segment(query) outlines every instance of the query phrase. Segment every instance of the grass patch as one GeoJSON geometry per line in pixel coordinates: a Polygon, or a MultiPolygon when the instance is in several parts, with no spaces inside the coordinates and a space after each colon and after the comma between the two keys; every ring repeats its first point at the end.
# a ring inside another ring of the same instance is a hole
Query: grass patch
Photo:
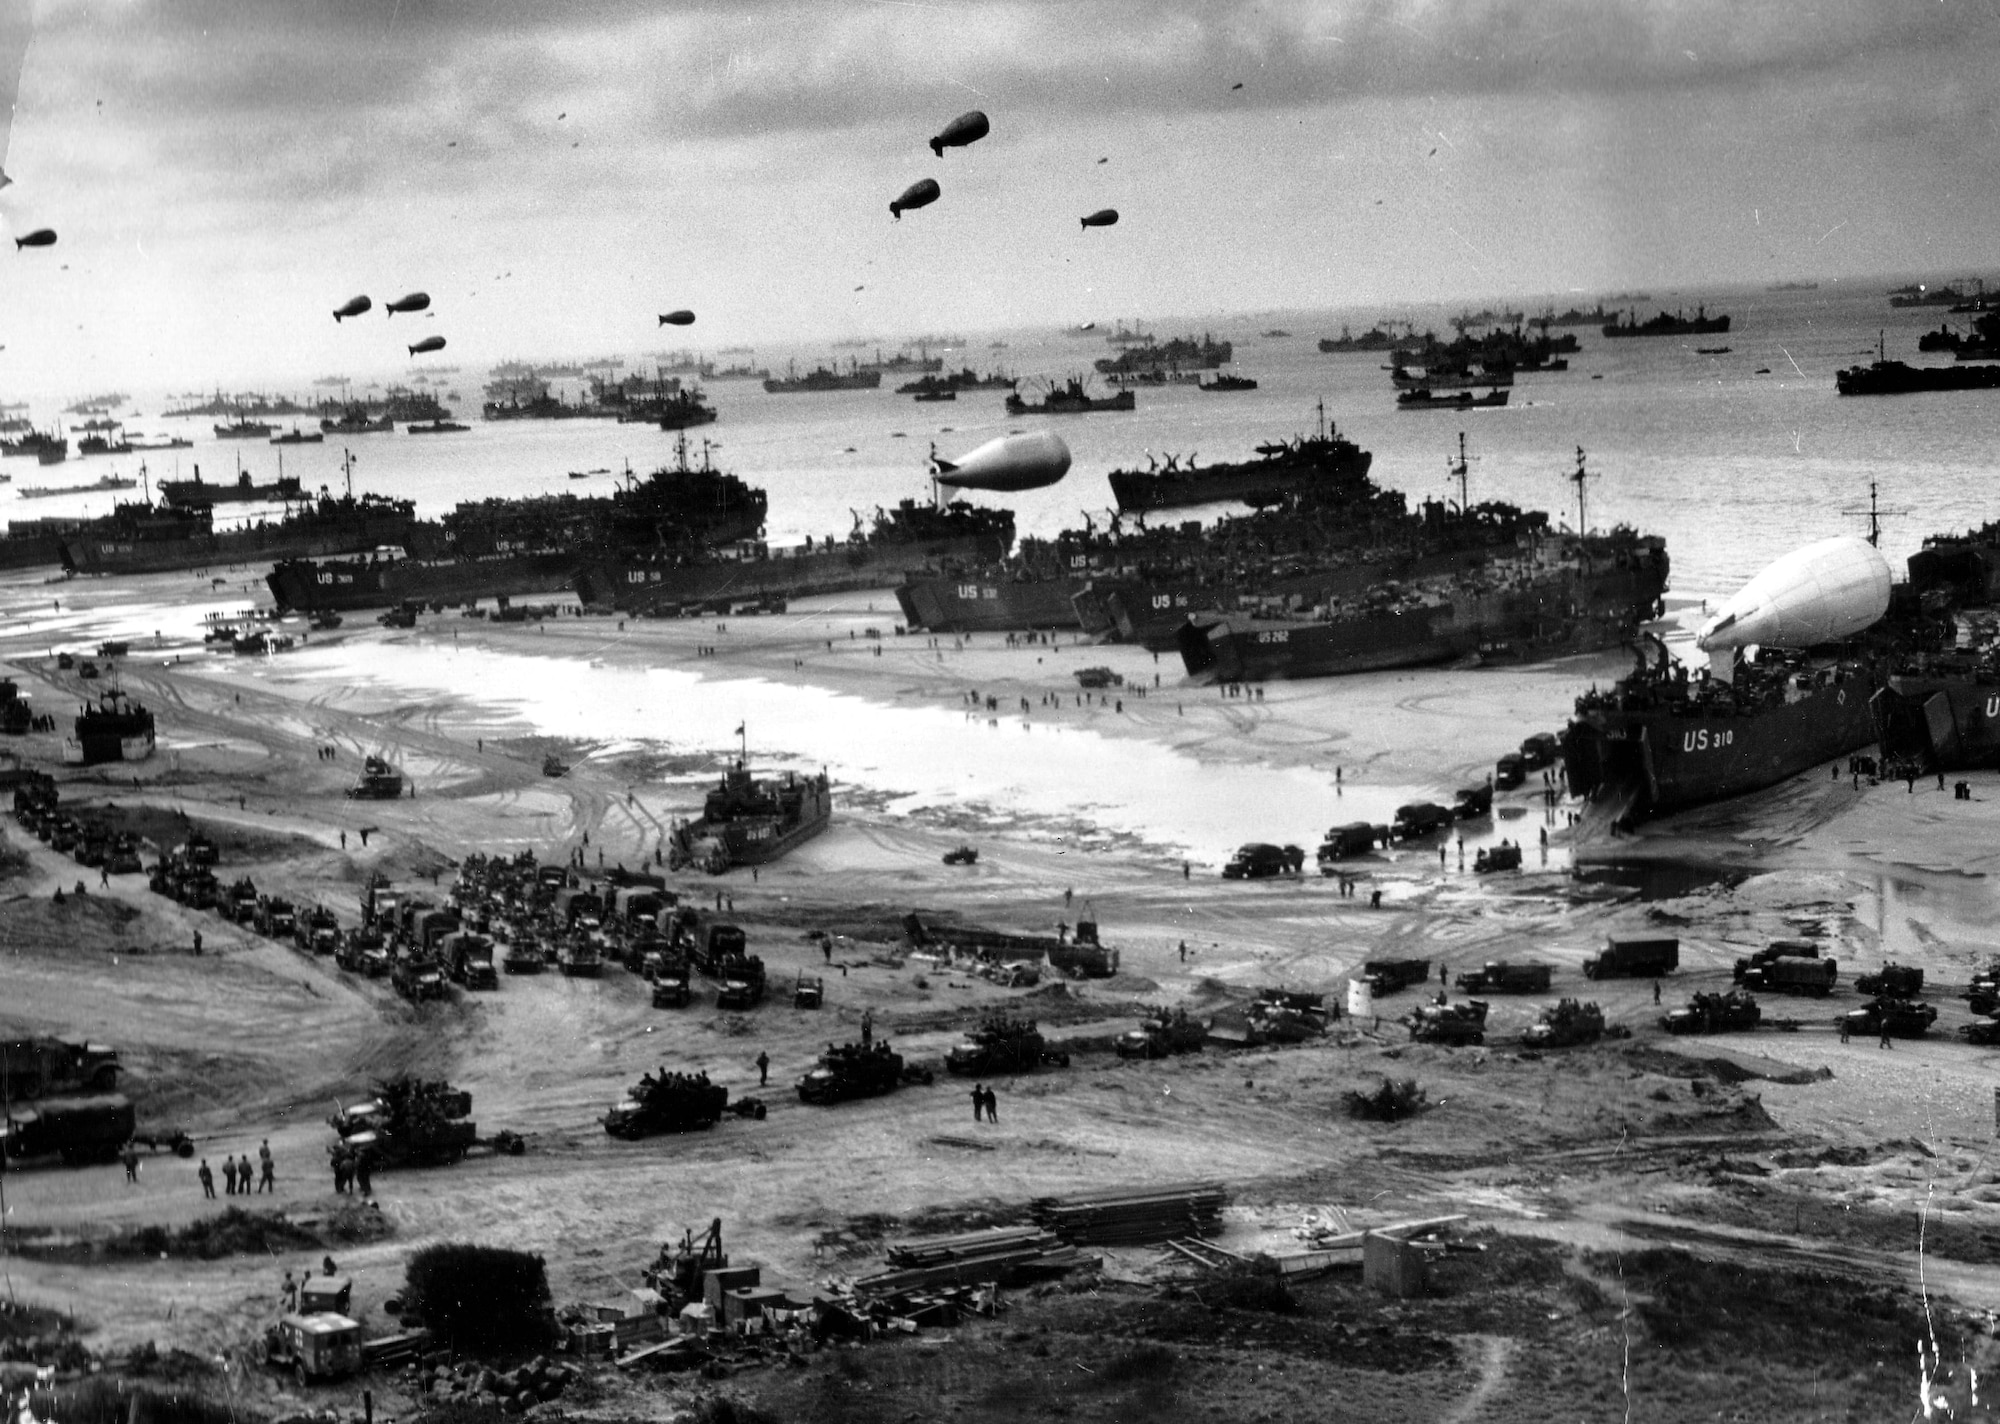
{"type": "Polygon", "coordinates": [[[95,1239],[60,1241],[16,1239],[16,1249],[23,1255],[45,1259],[108,1263],[136,1260],[178,1259],[211,1261],[235,1256],[323,1250],[382,1239],[394,1233],[393,1224],[379,1212],[359,1203],[343,1205],[329,1217],[299,1222],[275,1212],[252,1212],[232,1205],[218,1215],[202,1218],[174,1230],[158,1225],[137,1226],[95,1239]]]}

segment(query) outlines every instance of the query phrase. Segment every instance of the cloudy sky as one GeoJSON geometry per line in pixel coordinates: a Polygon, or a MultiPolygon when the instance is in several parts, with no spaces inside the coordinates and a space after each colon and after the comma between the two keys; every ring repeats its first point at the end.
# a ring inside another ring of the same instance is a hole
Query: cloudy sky
{"type": "Polygon", "coordinates": [[[1340,0],[1291,4],[827,0],[811,4],[464,0],[0,0],[0,45],[20,59],[0,219],[13,234],[54,226],[61,242],[0,259],[0,392],[274,381],[398,370],[405,318],[334,326],[330,309],[354,293],[431,292],[434,314],[407,323],[408,339],[439,332],[470,370],[493,360],[1059,323],[1132,314],[1149,318],[1812,278],[2000,273],[1999,8],[1992,1],[1340,0]],[[988,112],[992,136],[938,161],[924,142],[959,111],[988,112]],[[887,201],[927,175],[943,185],[943,200],[892,225],[887,201]],[[700,313],[693,331],[658,333],[654,313],[683,305],[700,313]],[[1082,232],[1076,218],[1107,205],[1123,214],[1117,228],[1082,232]]]}

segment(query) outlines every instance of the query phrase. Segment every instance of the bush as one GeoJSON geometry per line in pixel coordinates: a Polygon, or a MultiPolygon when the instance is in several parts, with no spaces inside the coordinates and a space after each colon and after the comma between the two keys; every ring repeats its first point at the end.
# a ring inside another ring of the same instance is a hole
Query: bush
{"type": "Polygon", "coordinates": [[[1212,1308],[1259,1311],[1276,1314],[1293,1314],[1300,1305],[1270,1258],[1260,1256],[1217,1272],[1196,1287],[1197,1298],[1212,1308]]]}
{"type": "Polygon", "coordinates": [[[1426,1093],[1413,1078],[1391,1079],[1385,1077],[1381,1085],[1370,1094],[1351,1089],[1343,1095],[1347,1111],[1351,1117],[1375,1121],[1396,1121],[1413,1116],[1427,1109],[1426,1093]]]}
{"type": "Polygon", "coordinates": [[[525,1252],[463,1243],[446,1243],[423,1248],[412,1256],[405,1271],[404,1313],[415,1316],[453,1350],[476,1356],[510,1356],[533,1352],[547,1344],[551,1331],[551,1295],[542,1258],[525,1252]]]}
{"type": "Polygon", "coordinates": [[[28,1403],[35,1419],[60,1419],[65,1424],[185,1424],[256,1424],[259,1416],[190,1392],[133,1386],[125,1382],[99,1377],[56,1390],[30,1392],[28,1403]]]}

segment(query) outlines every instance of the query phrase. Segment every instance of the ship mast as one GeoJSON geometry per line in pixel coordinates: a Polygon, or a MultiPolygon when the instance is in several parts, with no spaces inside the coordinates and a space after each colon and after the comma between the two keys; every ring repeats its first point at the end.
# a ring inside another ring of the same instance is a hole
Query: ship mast
{"type": "Polygon", "coordinates": [[[1577,465],[1575,471],[1566,478],[1576,486],[1579,510],[1579,534],[1587,533],[1588,527],[1587,520],[1586,491],[1589,474],[1585,465],[1585,453],[1580,444],[1576,450],[1577,465]]]}
{"type": "Polygon", "coordinates": [[[1469,464],[1466,449],[1466,434],[1462,431],[1458,434],[1458,455],[1455,463],[1448,461],[1448,476],[1458,479],[1461,497],[1460,506],[1461,517],[1469,513],[1469,464]]]}
{"type": "Polygon", "coordinates": [[[342,467],[345,478],[347,497],[351,500],[353,495],[352,484],[352,475],[353,459],[350,449],[343,447],[342,467]]]}

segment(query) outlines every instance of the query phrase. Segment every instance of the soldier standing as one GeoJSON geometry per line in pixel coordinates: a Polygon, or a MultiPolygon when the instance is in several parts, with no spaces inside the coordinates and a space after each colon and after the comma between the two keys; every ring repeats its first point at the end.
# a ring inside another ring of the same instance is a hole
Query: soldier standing
{"type": "Polygon", "coordinates": [[[864,1011],[861,1020],[861,1040],[864,1047],[870,1046],[872,1042],[872,1009],[864,1011]]]}
{"type": "Polygon", "coordinates": [[[248,1194],[252,1193],[253,1169],[248,1154],[239,1154],[238,1165],[239,1190],[241,1194],[248,1194]]]}
{"type": "Polygon", "coordinates": [[[997,1124],[997,1091],[991,1088],[987,1088],[984,1095],[987,1118],[990,1123],[997,1124]]]}
{"type": "Polygon", "coordinates": [[[369,1154],[364,1151],[355,1161],[353,1169],[360,1194],[366,1199],[372,1198],[371,1175],[371,1164],[369,1154]]]}
{"type": "Polygon", "coordinates": [[[202,1159],[198,1171],[198,1177],[203,1190],[205,1199],[214,1199],[216,1195],[214,1188],[214,1179],[213,1174],[206,1159],[202,1159]]]}
{"type": "Polygon", "coordinates": [[[237,1191],[237,1172],[234,1159],[225,1155],[223,1167],[226,1194],[234,1196],[237,1191]]]}
{"type": "Polygon", "coordinates": [[[985,1108],[986,1096],[983,1084],[975,1084],[971,1094],[974,1110],[975,1123],[983,1120],[983,1113],[985,1108]]]}
{"type": "Polygon", "coordinates": [[[275,1177],[274,1162],[266,1140],[260,1148],[260,1175],[257,1187],[259,1193],[268,1191],[275,1194],[275,1177]]]}
{"type": "Polygon", "coordinates": [[[760,1086],[768,1086],[768,1078],[769,1058],[766,1052],[761,1051],[755,1062],[760,1074],[760,1086]]]}
{"type": "Polygon", "coordinates": [[[134,1144],[128,1140],[121,1149],[120,1159],[125,1171],[128,1184],[136,1184],[137,1180],[138,1158],[134,1144]]]}
{"type": "Polygon", "coordinates": [[[336,1194],[345,1194],[348,1188],[349,1178],[349,1163],[345,1153],[335,1153],[331,1160],[331,1170],[336,1194]]]}

